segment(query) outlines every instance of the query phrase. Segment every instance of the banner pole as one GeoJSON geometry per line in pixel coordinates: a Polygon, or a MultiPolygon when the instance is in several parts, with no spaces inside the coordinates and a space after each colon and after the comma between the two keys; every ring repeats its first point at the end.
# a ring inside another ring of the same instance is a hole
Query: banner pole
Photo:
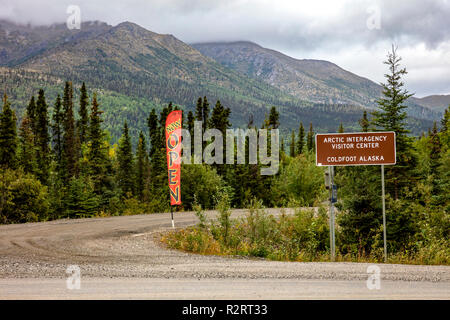
{"type": "Polygon", "coordinates": [[[383,224],[383,230],[384,250],[384,261],[386,264],[387,260],[387,252],[386,233],[386,223],[385,204],[385,191],[384,172],[384,166],[382,163],[381,167],[381,171],[382,189],[382,204],[383,224]]]}
{"type": "Polygon", "coordinates": [[[171,216],[172,228],[175,228],[174,223],[173,210],[173,206],[172,205],[170,206],[171,210],[171,216]]]}

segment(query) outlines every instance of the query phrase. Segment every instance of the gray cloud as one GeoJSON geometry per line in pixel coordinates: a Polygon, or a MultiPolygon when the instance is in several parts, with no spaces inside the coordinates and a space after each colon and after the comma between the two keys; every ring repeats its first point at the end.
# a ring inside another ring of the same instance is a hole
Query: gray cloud
{"type": "MultiPolygon", "coordinates": [[[[445,52],[450,41],[450,0],[401,0],[325,1],[317,0],[311,1],[227,0],[193,0],[189,1],[175,0],[98,0],[39,0],[0,0],[0,17],[22,23],[43,24],[63,22],[67,19],[66,9],[69,4],[76,4],[80,6],[83,20],[101,20],[114,25],[123,21],[132,21],[150,30],[161,33],[169,33],[188,43],[214,41],[250,40],[267,47],[291,54],[298,58],[306,57],[314,58],[313,54],[318,54],[317,58],[322,58],[338,63],[344,63],[343,67],[352,68],[359,65],[363,68],[349,70],[378,81],[384,72],[382,63],[378,68],[364,68],[364,63],[373,64],[370,60],[370,52],[384,52],[390,49],[390,43],[395,42],[401,48],[413,48],[418,44],[423,43],[428,51],[441,53],[440,59],[449,62],[449,51],[445,52]],[[380,9],[381,29],[369,30],[366,23],[371,14],[368,9],[374,6],[380,9]],[[354,51],[354,62],[344,58],[354,51]]],[[[438,87],[442,89],[450,87],[448,78],[441,80],[447,83],[438,87]]],[[[448,76],[446,72],[438,72],[438,78],[448,76]]],[[[408,60],[413,64],[410,69],[415,69],[415,60],[408,60]]],[[[422,67],[418,72],[429,75],[422,67]]],[[[449,70],[449,64],[438,65],[449,70]]],[[[429,93],[428,88],[421,93],[429,93]]],[[[433,86],[424,84],[423,88],[433,86]]]]}

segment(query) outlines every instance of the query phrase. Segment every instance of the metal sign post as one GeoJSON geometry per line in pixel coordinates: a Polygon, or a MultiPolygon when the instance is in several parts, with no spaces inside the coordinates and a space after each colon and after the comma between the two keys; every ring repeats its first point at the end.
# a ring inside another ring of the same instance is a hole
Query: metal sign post
{"type": "Polygon", "coordinates": [[[335,261],[335,234],[334,203],[335,202],[334,195],[334,168],[333,166],[329,166],[330,188],[330,243],[331,261],[335,261]]]}
{"type": "Polygon", "coordinates": [[[384,173],[384,165],[381,165],[381,170],[382,190],[382,205],[383,225],[383,229],[384,249],[384,261],[386,264],[387,260],[387,252],[386,233],[386,223],[385,204],[385,192],[384,173]]]}

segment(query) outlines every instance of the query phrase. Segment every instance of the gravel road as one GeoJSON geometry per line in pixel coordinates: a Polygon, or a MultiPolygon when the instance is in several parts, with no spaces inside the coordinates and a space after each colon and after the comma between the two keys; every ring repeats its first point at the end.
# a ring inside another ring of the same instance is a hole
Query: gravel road
{"type": "MultiPolygon", "coordinates": [[[[366,284],[368,278],[367,267],[371,264],[359,263],[313,263],[279,262],[233,257],[205,256],[185,253],[167,249],[158,241],[160,233],[171,228],[170,213],[58,221],[0,226],[0,299],[43,298],[161,298],[220,298],[224,299],[233,298],[295,299],[300,298],[393,298],[414,299],[421,298],[450,299],[450,266],[425,266],[378,264],[381,271],[381,290],[368,290],[366,284]],[[79,265],[81,272],[82,290],[68,290],[65,285],[66,269],[69,265],[79,265]]],[[[195,224],[198,220],[192,212],[174,213],[176,228],[195,224]]],[[[233,210],[232,218],[244,215],[246,210],[233,210]]],[[[280,210],[268,209],[269,213],[277,215],[280,210]]],[[[216,212],[210,211],[207,215],[212,218],[216,212]]]]}

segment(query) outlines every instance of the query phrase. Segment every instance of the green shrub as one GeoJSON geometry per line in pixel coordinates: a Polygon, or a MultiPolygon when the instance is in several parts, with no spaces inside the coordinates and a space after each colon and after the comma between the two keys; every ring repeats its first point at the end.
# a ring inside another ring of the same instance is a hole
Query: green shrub
{"type": "Polygon", "coordinates": [[[286,165],[281,167],[279,176],[275,178],[272,189],[273,195],[273,205],[280,207],[286,206],[290,203],[294,203],[298,206],[313,206],[316,202],[326,198],[326,192],[323,181],[323,168],[316,166],[314,161],[313,154],[303,154],[293,159],[286,165]]]}
{"type": "Polygon", "coordinates": [[[17,223],[43,221],[48,219],[49,204],[47,187],[42,185],[33,175],[24,173],[20,171],[4,170],[0,174],[1,178],[0,185],[0,223],[17,223]]]}
{"type": "Polygon", "coordinates": [[[66,216],[70,218],[75,218],[92,217],[96,215],[99,211],[99,199],[94,192],[94,186],[92,181],[88,178],[81,177],[76,179],[75,177],[70,180],[65,199],[66,216]]]}
{"type": "Polygon", "coordinates": [[[218,175],[215,169],[210,166],[201,164],[191,164],[187,165],[182,165],[181,183],[182,187],[182,197],[183,205],[186,210],[192,210],[195,203],[201,204],[204,209],[213,209],[216,205],[215,200],[220,192],[225,189],[225,184],[221,176],[218,175]]]}

